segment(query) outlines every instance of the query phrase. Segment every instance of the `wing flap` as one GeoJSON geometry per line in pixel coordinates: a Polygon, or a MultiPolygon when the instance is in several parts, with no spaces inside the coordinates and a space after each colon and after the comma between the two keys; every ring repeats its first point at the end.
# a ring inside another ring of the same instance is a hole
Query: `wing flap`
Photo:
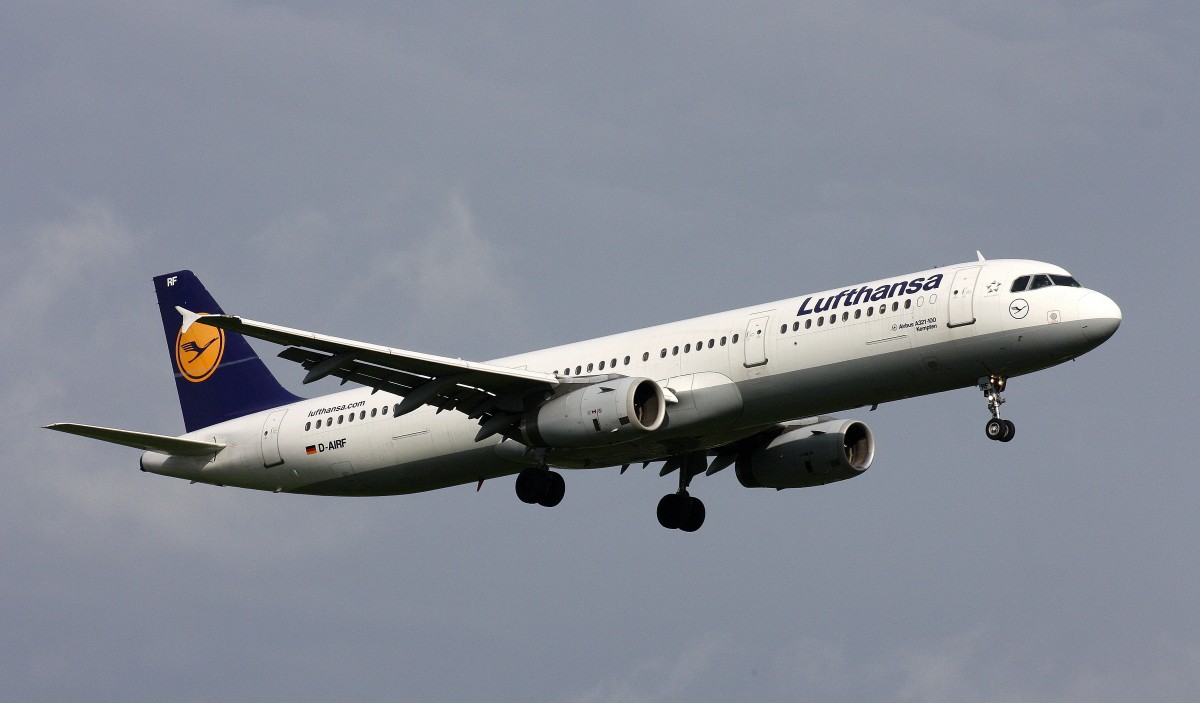
{"type": "Polygon", "coordinates": [[[72,423],[54,423],[44,428],[129,447],[168,454],[187,456],[206,456],[213,455],[225,448],[225,444],[202,441],[163,435],[72,423]]]}

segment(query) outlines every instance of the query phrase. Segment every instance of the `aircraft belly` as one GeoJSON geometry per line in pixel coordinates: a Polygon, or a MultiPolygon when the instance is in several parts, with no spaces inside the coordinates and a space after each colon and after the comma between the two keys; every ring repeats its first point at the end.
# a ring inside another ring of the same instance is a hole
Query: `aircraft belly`
{"type": "Polygon", "coordinates": [[[737,426],[748,428],[954,389],[974,386],[980,377],[993,373],[1015,376],[1055,365],[1074,357],[1093,347],[1075,322],[984,334],[916,346],[787,372],[737,384],[746,407],[737,426]]]}
{"type": "Polygon", "coordinates": [[[428,457],[390,466],[356,472],[352,479],[342,478],[314,483],[298,487],[290,492],[315,495],[364,496],[396,495],[422,492],[515,474],[528,465],[507,460],[497,455],[491,443],[485,443],[475,448],[437,457],[428,457]]]}

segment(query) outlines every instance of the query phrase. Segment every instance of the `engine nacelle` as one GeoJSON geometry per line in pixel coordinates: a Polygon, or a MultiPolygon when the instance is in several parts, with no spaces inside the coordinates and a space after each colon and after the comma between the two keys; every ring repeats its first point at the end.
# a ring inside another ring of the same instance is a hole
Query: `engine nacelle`
{"type": "Polygon", "coordinates": [[[606,446],[630,441],[661,426],[666,415],[666,403],[661,387],[650,379],[625,377],[593,384],[554,398],[526,414],[520,425],[526,445],[542,447],[583,448],[606,446]]]}
{"type": "Polygon", "coordinates": [[[866,471],[872,463],[875,449],[873,436],[867,425],[858,421],[833,419],[815,424],[788,429],[764,445],[740,455],[735,464],[736,475],[744,487],[788,488],[809,487],[852,478],[866,471]]]}

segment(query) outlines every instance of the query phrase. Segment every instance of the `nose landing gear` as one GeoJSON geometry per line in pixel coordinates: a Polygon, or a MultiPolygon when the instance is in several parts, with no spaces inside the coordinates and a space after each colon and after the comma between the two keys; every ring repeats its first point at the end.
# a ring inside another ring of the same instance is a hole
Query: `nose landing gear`
{"type": "Polygon", "coordinates": [[[999,394],[1006,388],[1006,378],[1000,375],[994,374],[986,378],[980,379],[979,388],[984,394],[988,401],[988,408],[993,417],[985,424],[985,433],[989,439],[1004,442],[1011,441],[1015,435],[1015,427],[1014,422],[1000,418],[999,407],[1007,401],[999,394]]]}

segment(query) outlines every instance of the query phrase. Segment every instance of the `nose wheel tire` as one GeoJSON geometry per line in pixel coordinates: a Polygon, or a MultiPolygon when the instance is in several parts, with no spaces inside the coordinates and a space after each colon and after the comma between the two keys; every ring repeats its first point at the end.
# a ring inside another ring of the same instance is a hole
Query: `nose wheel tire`
{"type": "Polygon", "coordinates": [[[1015,434],[1015,424],[1011,421],[999,418],[993,418],[986,423],[985,428],[986,435],[989,439],[1004,442],[1011,441],[1015,434]]]}

